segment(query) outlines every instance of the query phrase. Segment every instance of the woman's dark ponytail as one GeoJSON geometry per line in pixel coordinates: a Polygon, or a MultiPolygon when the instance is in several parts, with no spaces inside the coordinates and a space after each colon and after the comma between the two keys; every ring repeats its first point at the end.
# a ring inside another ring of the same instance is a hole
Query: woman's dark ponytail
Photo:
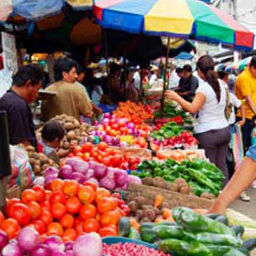
{"type": "Polygon", "coordinates": [[[211,56],[207,55],[203,55],[205,56],[200,57],[197,63],[197,68],[199,68],[204,75],[205,76],[205,80],[210,84],[214,91],[216,95],[218,102],[220,102],[221,95],[220,86],[218,79],[218,75],[214,70],[214,62],[211,56]]]}

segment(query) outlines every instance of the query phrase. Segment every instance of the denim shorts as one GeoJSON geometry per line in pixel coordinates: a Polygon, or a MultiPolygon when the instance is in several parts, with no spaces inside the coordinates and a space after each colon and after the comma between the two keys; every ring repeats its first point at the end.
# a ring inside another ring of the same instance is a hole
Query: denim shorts
{"type": "Polygon", "coordinates": [[[251,146],[250,146],[246,154],[246,156],[250,158],[256,162],[256,144],[255,144],[251,146]]]}

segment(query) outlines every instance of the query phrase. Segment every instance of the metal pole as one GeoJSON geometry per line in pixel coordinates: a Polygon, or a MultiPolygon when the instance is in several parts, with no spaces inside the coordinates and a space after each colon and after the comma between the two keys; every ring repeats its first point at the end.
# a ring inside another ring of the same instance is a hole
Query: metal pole
{"type": "Polygon", "coordinates": [[[109,66],[108,56],[109,52],[108,54],[108,49],[107,34],[106,29],[103,29],[103,37],[105,48],[105,52],[106,64],[107,80],[108,91],[108,95],[111,99],[111,94],[110,81],[109,77],[110,73],[109,66]]]}
{"type": "Polygon", "coordinates": [[[161,102],[161,116],[163,113],[164,101],[165,97],[165,93],[166,89],[168,89],[166,85],[167,73],[168,62],[169,54],[170,36],[169,38],[168,36],[167,44],[166,59],[164,69],[164,79],[163,90],[161,102]]]}
{"type": "Polygon", "coordinates": [[[9,146],[9,136],[8,129],[7,116],[6,111],[0,111],[0,210],[4,211],[6,202],[6,197],[8,180],[8,176],[11,175],[12,170],[11,167],[10,153],[9,146]]]}

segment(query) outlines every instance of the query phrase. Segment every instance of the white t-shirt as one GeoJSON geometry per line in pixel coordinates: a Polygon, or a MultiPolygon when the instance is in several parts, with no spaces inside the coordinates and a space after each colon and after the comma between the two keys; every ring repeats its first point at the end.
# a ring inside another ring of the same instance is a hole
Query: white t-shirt
{"type": "Polygon", "coordinates": [[[157,75],[156,74],[152,74],[150,78],[149,84],[152,85],[157,81],[157,75]]]}
{"type": "Polygon", "coordinates": [[[139,90],[140,89],[141,77],[139,71],[136,71],[134,74],[133,78],[134,80],[134,84],[135,88],[139,90]]]}
{"type": "Polygon", "coordinates": [[[180,78],[177,73],[175,69],[171,74],[169,80],[169,89],[175,88],[179,86],[179,82],[180,78]]]}
{"type": "Polygon", "coordinates": [[[230,92],[230,102],[232,106],[232,110],[229,120],[229,124],[234,124],[236,122],[235,111],[235,107],[238,108],[240,107],[242,103],[234,94],[230,92]]]}
{"type": "Polygon", "coordinates": [[[220,80],[219,80],[221,92],[221,98],[219,103],[217,100],[217,98],[215,93],[212,87],[206,82],[202,80],[201,80],[199,84],[199,86],[196,92],[197,93],[199,92],[205,95],[205,102],[202,108],[199,110],[198,115],[197,122],[195,130],[196,133],[201,133],[206,132],[212,130],[222,129],[229,126],[228,122],[225,117],[226,95],[225,87],[225,83],[220,80]]]}

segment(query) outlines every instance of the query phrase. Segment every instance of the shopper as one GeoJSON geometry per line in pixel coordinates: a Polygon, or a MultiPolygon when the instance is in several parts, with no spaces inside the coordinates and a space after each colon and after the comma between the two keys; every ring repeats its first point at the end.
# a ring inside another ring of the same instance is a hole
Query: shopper
{"type": "Polygon", "coordinates": [[[57,60],[54,66],[55,78],[56,82],[47,88],[46,91],[53,92],[57,92],[56,96],[48,100],[43,101],[41,111],[42,109],[42,120],[47,121],[56,115],[65,114],[75,117],[78,120],[80,120],[80,116],[91,117],[92,115],[92,108],[91,104],[86,95],[84,89],[76,85],[75,82],[77,78],[77,74],[76,70],[77,64],[72,60],[68,58],[64,58],[57,60]]]}
{"type": "Polygon", "coordinates": [[[36,140],[34,127],[33,120],[33,116],[29,104],[36,100],[38,95],[38,91],[41,87],[42,75],[40,69],[33,65],[28,65],[20,68],[17,73],[13,77],[13,83],[11,89],[6,92],[0,100],[0,110],[7,112],[9,134],[10,140],[10,144],[16,144],[23,143],[26,145],[31,145],[36,146],[36,140]]]}
{"type": "Polygon", "coordinates": [[[64,127],[63,127],[59,121],[55,120],[48,120],[44,125],[42,129],[42,140],[38,142],[38,150],[46,155],[57,163],[59,163],[59,158],[56,152],[56,149],[59,148],[64,137],[66,132],[64,127]]]}
{"type": "Polygon", "coordinates": [[[197,123],[195,129],[201,148],[205,149],[206,156],[218,167],[221,169],[225,176],[223,183],[224,186],[228,180],[228,170],[226,160],[230,139],[230,131],[228,122],[225,117],[226,95],[225,84],[220,80],[218,80],[218,76],[214,69],[214,62],[211,56],[205,55],[200,58],[197,63],[197,67],[198,73],[202,80],[196,92],[195,98],[192,103],[185,100],[175,92],[171,91],[167,91],[166,94],[167,99],[176,101],[186,110],[193,114],[198,112],[197,123]]]}
{"type": "MultiPolygon", "coordinates": [[[[251,120],[256,113],[256,61],[256,57],[253,57],[250,62],[249,67],[246,67],[244,71],[237,77],[235,91],[237,97],[241,100],[246,101],[244,102],[246,118],[244,126],[242,128],[243,139],[244,145],[244,151],[246,152],[250,145],[251,125],[251,120]]],[[[241,120],[241,113],[239,110],[237,114],[238,120],[241,120]]]]}
{"type": "Polygon", "coordinates": [[[241,165],[227,185],[222,192],[215,201],[209,212],[216,213],[224,214],[226,210],[227,207],[250,185],[256,178],[256,144],[251,146],[248,150],[244,159],[241,165]]]}
{"type": "Polygon", "coordinates": [[[179,86],[179,82],[180,80],[183,76],[183,69],[178,67],[179,68],[175,68],[177,69],[173,71],[172,72],[170,76],[169,83],[169,89],[171,89],[175,88],[179,86]]]}
{"type": "Polygon", "coordinates": [[[128,100],[134,102],[138,102],[139,98],[139,93],[138,89],[136,89],[134,82],[134,74],[133,70],[129,70],[127,75],[126,82],[126,100],[128,100]]]}
{"type": "Polygon", "coordinates": [[[183,75],[179,81],[179,87],[175,89],[176,92],[186,100],[192,102],[195,95],[195,93],[198,87],[199,83],[198,79],[192,74],[192,69],[191,65],[188,64],[184,66],[182,70],[183,70],[183,75]]]}

